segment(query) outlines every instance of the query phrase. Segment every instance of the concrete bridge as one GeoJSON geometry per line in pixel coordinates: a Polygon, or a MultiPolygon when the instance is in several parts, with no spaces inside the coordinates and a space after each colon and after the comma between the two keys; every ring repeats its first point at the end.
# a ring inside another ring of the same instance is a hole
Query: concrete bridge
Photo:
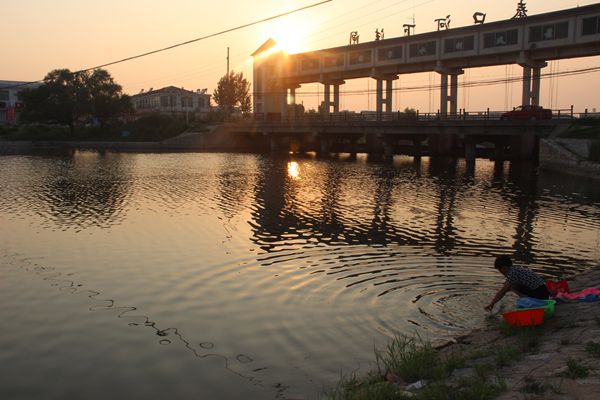
{"type": "Polygon", "coordinates": [[[382,113],[370,119],[358,114],[305,115],[301,118],[278,121],[247,120],[228,124],[224,127],[229,133],[255,147],[282,152],[315,152],[323,154],[344,152],[354,154],[359,153],[380,154],[391,158],[394,154],[455,156],[473,160],[477,157],[486,157],[499,160],[508,159],[537,159],[539,139],[548,136],[554,131],[571,125],[571,117],[543,120],[501,120],[497,118],[490,118],[488,114],[473,116],[463,114],[454,116],[428,115],[406,115],[402,113],[382,113]]]}
{"type": "Polygon", "coordinates": [[[458,115],[458,77],[468,68],[516,64],[522,66],[522,105],[539,105],[541,71],[549,60],[553,60],[600,55],[600,4],[585,6],[530,16],[526,16],[488,23],[476,23],[471,26],[450,29],[447,23],[437,31],[415,35],[411,34],[410,28],[405,30],[405,36],[363,43],[354,42],[349,45],[310,52],[289,55],[278,49],[275,42],[270,39],[254,52],[253,77],[254,98],[253,103],[255,116],[267,119],[283,119],[294,118],[295,91],[307,83],[319,83],[323,85],[322,113],[326,115],[340,112],[340,86],[350,79],[371,78],[376,80],[376,113],[392,112],[392,83],[399,75],[433,71],[440,74],[440,114],[458,115]]]}

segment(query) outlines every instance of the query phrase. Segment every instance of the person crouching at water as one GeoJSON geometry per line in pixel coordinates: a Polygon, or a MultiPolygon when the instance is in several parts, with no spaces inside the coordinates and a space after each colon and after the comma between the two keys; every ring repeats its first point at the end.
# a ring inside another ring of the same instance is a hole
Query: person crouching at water
{"type": "Polygon", "coordinates": [[[549,299],[549,293],[543,279],[530,270],[521,266],[513,265],[509,256],[504,255],[496,258],[494,267],[506,277],[506,281],[502,287],[497,293],[489,305],[485,306],[485,310],[491,311],[494,305],[503,298],[506,293],[511,290],[515,292],[520,296],[524,296],[539,299],[549,299]]]}

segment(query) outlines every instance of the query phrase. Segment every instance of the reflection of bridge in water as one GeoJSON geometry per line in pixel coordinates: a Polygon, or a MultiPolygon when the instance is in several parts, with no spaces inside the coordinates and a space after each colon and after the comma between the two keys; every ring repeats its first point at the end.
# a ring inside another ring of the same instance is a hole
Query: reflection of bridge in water
{"type": "Polygon", "coordinates": [[[528,164],[512,164],[506,176],[503,163],[496,163],[493,176],[477,190],[493,192],[497,200],[505,204],[506,209],[515,210],[515,215],[510,220],[498,222],[497,228],[514,240],[513,244],[498,242],[496,234],[488,238],[472,237],[461,229],[457,218],[465,209],[465,192],[474,186],[474,169],[458,165],[457,159],[433,158],[423,165],[418,161],[400,168],[384,164],[374,169],[370,187],[357,189],[369,192],[362,196],[360,210],[349,207],[345,201],[352,193],[350,178],[336,162],[328,162],[327,168],[317,186],[321,194],[319,201],[312,201],[312,208],[307,208],[300,188],[294,186],[288,175],[286,159],[261,159],[258,178],[255,184],[255,199],[259,205],[252,214],[253,240],[268,252],[284,249],[287,241],[308,240],[330,245],[409,246],[432,249],[440,255],[457,254],[494,254],[507,250],[504,246],[508,245],[515,249],[518,259],[532,262],[534,250],[534,222],[537,216],[538,195],[534,184],[536,169],[528,164]],[[403,205],[403,193],[419,193],[415,185],[422,186],[421,204],[403,205]],[[422,216],[397,214],[398,206],[416,207],[422,209],[422,216]],[[423,217],[418,223],[406,219],[423,217]],[[401,177],[407,173],[413,178],[401,177]]]}
{"type": "MultiPolygon", "coordinates": [[[[253,105],[256,119],[266,121],[245,127],[245,131],[260,133],[271,138],[275,147],[283,136],[289,141],[292,134],[308,133],[318,138],[318,150],[327,151],[331,143],[340,141],[331,131],[335,130],[352,144],[360,130],[383,131],[381,151],[390,153],[396,151],[392,134],[402,135],[404,140],[423,142],[419,137],[408,136],[424,130],[435,130],[427,136],[429,153],[449,154],[457,142],[464,148],[464,155],[468,158],[474,157],[474,143],[490,140],[468,133],[474,129],[482,128],[487,135],[494,134],[498,149],[511,147],[511,158],[530,158],[536,154],[536,139],[545,133],[546,124],[541,122],[515,125],[505,125],[495,121],[482,125],[460,118],[460,124],[455,127],[447,118],[456,119],[469,113],[460,113],[457,106],[459,93],[458,77],[468,68],[509,65],[515,64],[522,67],[522,105],[540,105],[541,72],[550,60],[600,55],[600,3],[586,6],[518,18],[412,35],[289,55],[278,49],[275,42],[270,39],[253,54],[254,92],[253,105]],[[440,74],[440,100],[439,115],[443,121],[433,125],[421,122],[401,125],[413,131],[400,133],[400,128],[390,131],[391,127],[385,124],[386,115],[392,115],[393,83],[401,75],[422,72],[435,72],[440,74]],[[371,78],[376,81],[376,96],[375,123],[358,126],[341,121],[334,123],[328,119],[340,116],[340,88],[348,79],[371,78]],[[306,83],[319,83],[323,85],[320,113],[327,123],[315,121],[297,121],[295,102],[296,90],[306,83]],[[266,122],[275,120],[284,122],[279,127],[266,122]]],[[[379,151],[375,145],[370,151],[379,151]]]]}

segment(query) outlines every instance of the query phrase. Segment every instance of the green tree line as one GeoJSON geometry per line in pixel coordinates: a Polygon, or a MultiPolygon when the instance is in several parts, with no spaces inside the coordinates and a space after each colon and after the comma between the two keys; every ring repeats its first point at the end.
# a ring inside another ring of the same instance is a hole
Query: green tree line
{"type": "Polygon", "coordinates": [[[85,123],[93,120],[102,126],[124,114],[131,113],[133,109],[130,96],[122,93],[122,87],[116,83],[110,74],[105,69],[96,69],[92,71],[84,71],[72,72],[67,69],[57,69],[48,73],[39,87],[24,91],[20,94],[26,106],[20,116],[20,121],[27,122],[55,123],[68,125],[71,131],[77,123],[85,123]]]}

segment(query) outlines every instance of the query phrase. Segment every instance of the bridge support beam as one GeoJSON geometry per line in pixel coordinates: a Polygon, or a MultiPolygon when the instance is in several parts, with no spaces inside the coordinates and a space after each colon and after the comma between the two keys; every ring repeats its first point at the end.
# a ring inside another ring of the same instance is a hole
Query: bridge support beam
{"type": "Polygon", "coordinates": [[[274,153],[277,153],[286,151],[285,147],[286,143],[285,144],[283,138],[279,137],[275,135],[270,135],[270,151],[274,153]]]}
{"type": "Polygon", "coordinates": [[[441,74],[441,83],[440,106],[440,112],[442,116],[443,116],[447,115],[448,111],[447,107],[448,105],[448,74],[441,74]]]}
{"type": "Polygon", "coordinates": [[[376,106],[377,120],[381,120],[381,116],[383,109],[383,80],[381,79],[377,79],[376,82],[376,106]]]}
{"type": "Polygon", "coordinates": [[[496,161],[504,161],[505,157],[505,153],[504,150],[506,143],[506,138],[504,137],[498,137],[494,142],[494,146],[493,159],[496,161]]]}
{"type": "Polygon", "coordinates": [[[458,74],[451,74],[450,77],[451,78],[450,95],[449,102],[450,100],[450,114],[453,115],[457,115],[458,109],[458,102],[457,104],[458,96],[458,74]]]}
{"type": "Polygon", "coordinates": [[[464,138],[465,160],[470,162],[475,161],[476,157],[476,144],[475,140],[468,137],[464,138]]]}
{"type": "Polygon", "coordinates": [[[448,156],[452,154],[455,146],[455,135],[451,134],[432,134],[429,138],[430,153],[433,155],[444,156],[448,156]]]}
{"type": "Polygon", "coordinates": [[[287,88],[285,89],[285,93],[284,95],[280,97],[280,101],[281,119],[284,121],[288,120],[288,113],[289,109],[288,104],[288,97],[287,88]]]}
{"type": "Polygon", "coordinates": [[[537,150],[539,142],[539,138],[535,135],[530,133],[529,134],[525,133],[525,134],[512,135],[510,138],[510,153],[511,159],[520,160],[535,160],[537,157],[537,150]]]}
{"type": "Polygon", "coordinates": [[[541,69],[547,66],[546,61],[534,60],[530,59],[527,52],[521,52],[517,62],[523,69],[523,80],[522,101],[522,105],[539,105],[540,97],[540,87],[541,69]]]}
{"type": "Polygon", "coordinates": [[[387,113],[391,113],[392,111],[393,86],[393,80],[399,78],[396,75],[394,79],[386,79],[386,84],[385,111],[387,113]]]}
{"type": "MultiPolygon", "coordinates": [[[[296,118],[296,89],[300,88],[300,85],[294,85],[285,91],[289,90],[289,94],[286,93],[286,110],[287,108],[289,111],[289,119],[291,120],[295,120],[296,118]]],[[[283,116],[283,111],[282,114],[283,116]]]]}
{"type": "Polygon", "coordinates": [[[531,68],[528,66],[524,66],[523,69],[523,77],[522,100],[522,105],[529,105],[531,101],[531,68]]]}
{"type": "Polygon", "coordinates": [[[319,140],[319,154],[324,155],[328,154],[330,152],[331,146],[331,145],[328,139],[323,137],[322,136],[319,140]]]}
{"type": "Polygon", "coordinates": [[[531,104],[534,105],[539,106],[540,98],[540,86],[541,72],[541,68],[539,67],[534,67],[532,73],[533,71],[533,78],[531,96],[531,104]]]}
{"type": "Polygon", "coordinates": [[[449,114],[452,115],[457,115],[458,109],[457,103],[458,97],[458,76],[464,73],[464,70],[455,68],[447,68],[440,62],[438,62],[434,70],[441,75],[440,96],[440,114],[444,117],[448,115],[448,105],[450,105],[449,114]],[[448,93],[448,88],[449,76],[450,78],[450,93],[448,93]]]}
{"type": "Polygon", "coordinates": [[[321,111],[323,115],[327,116],[331,113],[331,109],[333,106],[333,112],[338,114],[340,107],[340,86],[346,82],[342,80],[326,81],[322,80],[321,82],[324,86],[324,96],[323,107],[321,111]],[[333,100],[331,94],[331,88],[333,85],[333,100]]]}
{"type": "Polygon", "coordinates": [[[382,142],[383,152],[384,159],[388,160],[392,160],[394,155],[393,141],[392,138],[388,137],[387,138],[383,138],[382,142]]]}
{"type": "Polygon", "coordinates": [[[330,85],[331,84],[328,83],[324,84],[324,97],[323,108],[322,112],[324,116],[328,116],[330,113],[331,102],[330,89],[330,85]]]}
{"type": "Polygon", "coordinates": [[[379,73],[373,70],[370,77],[376,80],[376,109],[377,119],[380,120],[382,119],[382,114],[384,111],[384,104],[385,106],[385,112],[388,113],[392,112],[393,86],[393,81],[400,78],[398,75],[387,75],[379,73]],[[385,97],[384,94],[384,81],[385,83],[385,97]]]}

